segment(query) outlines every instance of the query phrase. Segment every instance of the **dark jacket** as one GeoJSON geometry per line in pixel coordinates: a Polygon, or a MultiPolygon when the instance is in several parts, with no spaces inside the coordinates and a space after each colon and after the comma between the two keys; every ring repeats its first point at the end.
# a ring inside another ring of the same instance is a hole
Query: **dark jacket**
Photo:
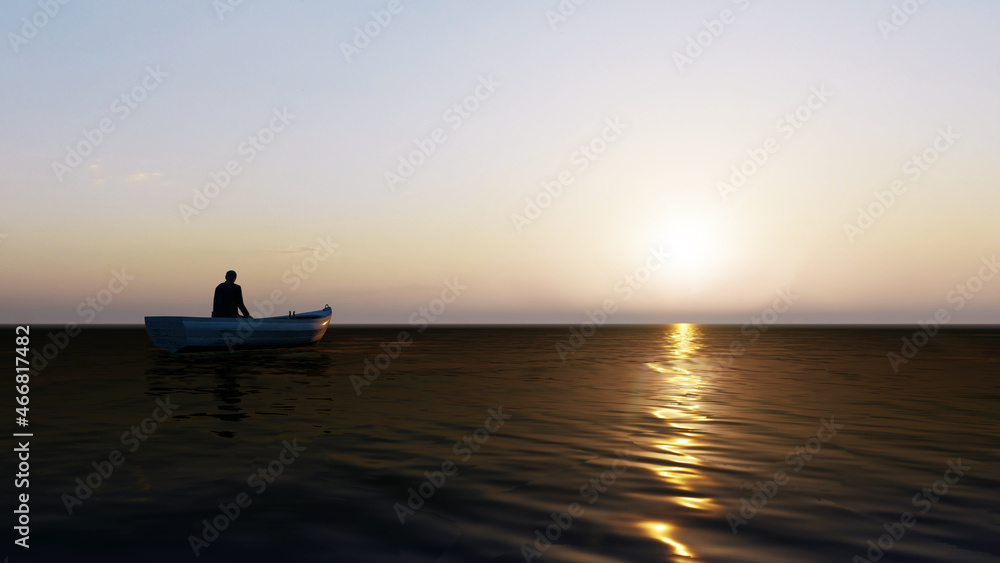
{"type": "Polygon", "coordinates": [[[250,316],[248,311],[244,303],[241,287],[233,282],[227,281],[218,285],[215,290],[212,317],[236,317],[240,316],[237,312],[242,312],[244,316],[250,316]]]}

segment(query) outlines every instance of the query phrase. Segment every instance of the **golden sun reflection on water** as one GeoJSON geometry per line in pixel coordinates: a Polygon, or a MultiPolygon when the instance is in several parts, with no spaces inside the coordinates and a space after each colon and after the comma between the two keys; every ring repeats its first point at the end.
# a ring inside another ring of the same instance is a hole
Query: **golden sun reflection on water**
{"type": "MultiPolygon", "coordinates": [[[[700,491],[707,491],[707,477],[697,468],[705,464],[696,454],[702,444],[698,439],[704,434],[692,427],[691,423],[703,421],[709,418],[700,412],[698,402],[701,398],[701,388],[704,383],[704,370],[700,367],[699,344],[700,331],[696,325],[681,324],[666,327],[664,346],[668,356],[667,361],[647,363],[648,367],[663,376],[661,399],[665,404],[653,410],[652,415],[664,421],[667,428],[656,447],[666,453],[665,458],[670,465],[657,468],[656,472],[671,489],[678,489],[691,494],[668,496],[669,500],[683,510],[713,513],[719,507],[711,497],[698,496],[700,491]]],[[[669,545],[677,556],[696,559],[689,547],[680,541],[677,527],[664,521],[650,521],[639,524],[648,535],[669,545]]]]}
{"type": "Polygon", "coordinates": [[[646,529],[651,536],[672,546],[676,554],[685,557],[694,557],[688,550],[686,546],[669,537],[673,527],[664,523],[650,522],[648,523],[643,523],[642,527],[646,529]]]}

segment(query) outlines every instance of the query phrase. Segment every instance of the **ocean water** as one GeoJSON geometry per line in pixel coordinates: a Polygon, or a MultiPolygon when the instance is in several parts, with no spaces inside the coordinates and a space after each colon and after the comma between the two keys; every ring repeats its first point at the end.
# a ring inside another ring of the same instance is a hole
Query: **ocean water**
{"type": "MultiPolygon", "coordinates": [[[[332,327],[318,345],[294,349],[170,355],[152,346],[142,328],[88,328],[30,379],[30,550],[6,543],[0,554],[11,561],[518,561],[565,562],[1000,561],[1000,330],[943,330],[895,372],[886,357],[913,329],[776,327],[752,341],[735,326],[667,325],[600,328],[561,360],[555,344],[570,342],[568,327],[433,327],[398,349],[391,345],[400,329],[332,327]]],[[[9,447],[0,461],[8,477],[16,473],[14,454],[9,447]]],[[[6,507],[14,506],[12,479],[0,491],[6,507]]],[[[32,342],[48,342],[44,329],[35,327],[32,342]]],[[[0,354],[13,364],[13,343],[0,354]]]]}

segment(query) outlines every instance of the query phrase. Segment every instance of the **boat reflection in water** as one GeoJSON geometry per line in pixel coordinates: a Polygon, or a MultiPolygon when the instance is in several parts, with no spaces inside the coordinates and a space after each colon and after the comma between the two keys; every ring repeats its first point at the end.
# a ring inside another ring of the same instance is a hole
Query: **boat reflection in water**
{"type": "MultiPolygon", "coordinates": [[[[663,510],[663,514],[678,514],[683,511],[695,511],[694,516],[704,517],[719,510],[719,505],[703,492],[711,490],[709,479],[699,468],[705,464],[698,454],[705,445],[701,440],[706,433],[704,426],[709,417],[699,410],[701,390],[711,372],[708,356],[699,354],[701,333],[697,325],[679,324],[665,327],[664,344],[668,358],[664,361],[647,363],[662,379],[659,384],[661,392],[655,397],[660,404],[650,413],[662,421],[665,430],[653,445],[664,453],[656,458],[663,460],[664,465],[654,469],[668,486],[667,500],[677,505],[670,510],[663,510]]],[[[679,536],[677,526],[666,521],[649,521],[639,524],[647,534],[669,545],[676,556],[697,560],[696,556],[679,536]]]]}

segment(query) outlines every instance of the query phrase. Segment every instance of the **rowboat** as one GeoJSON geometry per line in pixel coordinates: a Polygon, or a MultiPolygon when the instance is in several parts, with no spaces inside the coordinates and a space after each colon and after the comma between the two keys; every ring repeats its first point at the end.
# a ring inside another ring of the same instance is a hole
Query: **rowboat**
{"type": "Polygon", "coordinates": [[[324,335],[333,313],[328,304],[323,310],[263,318],[219,318],[164,316],[145,316],[145,328],[153,344],[169,352],[221,349],[267,348],[300,346],[318,342],[324,335]]]}

